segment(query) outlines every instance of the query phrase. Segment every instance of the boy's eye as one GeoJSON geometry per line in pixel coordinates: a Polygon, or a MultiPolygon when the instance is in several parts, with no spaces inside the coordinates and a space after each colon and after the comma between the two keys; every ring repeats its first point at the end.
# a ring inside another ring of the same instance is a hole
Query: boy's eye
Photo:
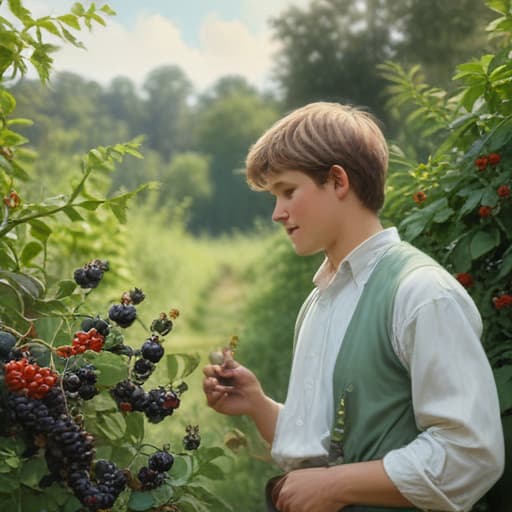
{"type": "Polygon", "coordinates": [[[285,189],[283,193],[285,197],[290,198],[292,196],[295,189],[291,188],[289,189],[285,189]]]}

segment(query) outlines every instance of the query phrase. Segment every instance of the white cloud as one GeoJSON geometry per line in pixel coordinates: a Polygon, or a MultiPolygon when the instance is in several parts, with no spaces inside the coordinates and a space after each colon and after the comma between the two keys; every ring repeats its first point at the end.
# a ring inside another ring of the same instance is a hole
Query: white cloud
{"type": "Polygon", "coordinates": [[[170,20],[160,15],[152,15],[138,20],[133,29],[129,30],[114,20],[109,20],[106,27],[95,26],[92,32],[81,32],[78,37],[86,47],[86,51],[65,44],[55,56],[54,70],[59,71],[70,71],[105,84],[116,76],[128,76],[139,86],[149,71],[163,65],[172,64],[180,66],[198,91],[202,91],[222,76],[229,74],[239,74],[247,78],[249,82],[260,87],[268,83],[268,77],[272,64],[272,57],[275,45],[266,34],[255,35],[251,33],[246,25],[238,21],[224,21],[213,15],[206,16],[200,28],[198,49],[185,44],[179,28],[170,20]]]}

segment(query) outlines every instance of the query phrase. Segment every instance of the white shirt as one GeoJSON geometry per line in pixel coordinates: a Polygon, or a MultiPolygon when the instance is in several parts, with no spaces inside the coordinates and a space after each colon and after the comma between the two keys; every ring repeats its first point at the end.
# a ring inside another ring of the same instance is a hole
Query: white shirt
{"type": "MultiPolygon", "coordinates": [[[[394,351],[411,376],[413,407],[417,426],[421,433],[408,445],[390,452],[383,459],[385,471],[402,494],[417,507],[424,510],[467,511],[498,479],[504,469],[504,443],[496,388],[490,366],[480,341],[482,326],[478,310],[466,290],[447,272],[442,269],[428,267],[414,270],[400,285],[397,291],[392,322],[394,351]]],[[[334,275],[327,260],[321,265],[313,280],[316,285],[298,330],[286,401],[279,414],[271,453],[277,464],[286,471],[307,465],[326,465],[333,417],[333,375],[336,359],[345,333],[368,278],[388,247],[400,241],[398,233],[394,227],[376,234],[354,249],[341,263],[334,275]]]]}

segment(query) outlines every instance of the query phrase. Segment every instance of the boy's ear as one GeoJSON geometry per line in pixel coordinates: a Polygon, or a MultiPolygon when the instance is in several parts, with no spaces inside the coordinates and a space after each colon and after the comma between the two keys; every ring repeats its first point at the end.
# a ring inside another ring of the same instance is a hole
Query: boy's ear
{"type": "Polygon", "coordinates": [[[338,197],[342,198],[346,196],[350,188],[349,178],[345,170],[342,166],[336,164],[331,167],[329,173],[329,177],[332,181],[334,185],[334,188],[338,196],[338,197]]]}

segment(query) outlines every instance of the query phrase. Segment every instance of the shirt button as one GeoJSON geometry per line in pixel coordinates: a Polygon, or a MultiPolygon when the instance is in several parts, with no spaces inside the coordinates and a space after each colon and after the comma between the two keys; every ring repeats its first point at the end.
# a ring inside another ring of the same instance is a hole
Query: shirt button
{"type": "Polygon", "coordinates": [[[303,426],[303,421],[302,419],[298,419],[296,422],[296,426],[301,427],[303,426]]]}
{"type": "Polygon", "coordinates": [[[305,383],[305,387],[307,390],[311,390],[313,387],[313,381],[310,379],[306,379],[305,383]]]}

